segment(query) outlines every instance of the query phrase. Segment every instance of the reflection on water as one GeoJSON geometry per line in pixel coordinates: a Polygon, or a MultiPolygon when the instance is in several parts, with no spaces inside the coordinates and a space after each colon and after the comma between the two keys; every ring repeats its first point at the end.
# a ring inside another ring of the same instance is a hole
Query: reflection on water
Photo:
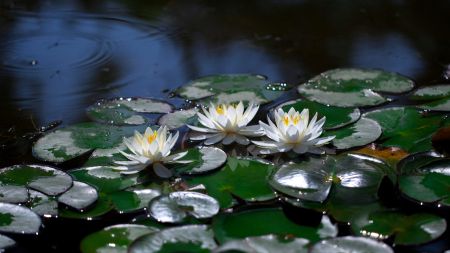
{"type": "MultiPolygon", "coordinates": [[[[315,1],[248,1],[236,3],[224,2],[213,4],[207,1],[102,1],[94,3],[90,1],[10,1],[2,1],[0,8],[0,99],[2,120],[1,129],[17,125],[29,125],[31,121],[23,119],[32,117],[37,124],[44,124],[60,118],[67,124],[85,120],[84,108],[101,98],[116,96],[145,96],[161,98],[168,98],[167,89],[172,89],[196,77],[217,73],[236,73],[249,72],[267,75],[271,80],[296,84],[327,69],[338,67],[361,67],[380,68],[401,73],[417,80],[422,84],[439,81],[446,64],[450,62],[449,36],[446,32],[450,1],[434,1],[428,4],[421,1],[362,1],[352,4],[342,1],[327,3],[315,1]]],[[[172,99],[177,106],[182,104],[182,99],[172,99]]]]}

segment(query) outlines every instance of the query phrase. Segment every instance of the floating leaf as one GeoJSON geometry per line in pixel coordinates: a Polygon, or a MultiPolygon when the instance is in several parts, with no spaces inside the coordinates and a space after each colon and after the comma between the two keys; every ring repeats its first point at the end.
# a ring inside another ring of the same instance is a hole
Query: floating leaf
{"type": "Polygon", "coordinates": [[[450,143],[450,127],[442,127],[444,128],[440,128],[437,132],[436,131],[432,137],[432,145],[434,149],[440,153],[447,154],[445,155],[450,155],[450,145],[447,144],[450,143]]]}
{"type": "Polygon", "coordinates": [[[212,101],[216,103],[237,103],[241,101],[248,102],[252,101],[258,104],[266,103],[277,98],[284,93],[282,90],[278,89],[273,90],[264,76],[248,74],[222,74],[218,75],[215,75],[203,77],[192,81],[184,85],[175,92],[179,95],[189,100],[197,100],[201,99],[200,103],[208,105],[208,101],[212,101]]]}
{"type": "Polygon", "coordinates": [[[179,128],[186,125],[186,124],[190,124],[193,125],[197,121],[197,117],[196,114],[199,110],[196,108],[191,108],[193,109],[181,110],[170,113],[168,113],[160,117],[158,121],[158,125],[163,126],[167,126],[169,130],[170,129],[174,129],[179,128]]]}
{"type": "Polygon", "coordinates": [[[393,107],[372,111],[364,114],[364,117],[372,119],[378,122],[381,126],[383,131],[381,141],[384,146],[390,146],[399,147],[409,152],[413,152],[426,151],[432,149],[431,140],[432,134],[441,126],[450,124],[443,116],[436,115],[425,117],[420,112],[413,108],[407,107],[393,107]]]}
{"type": "Polygon", "coordinates": [[[16,166],[7,167],[0,170],[0,184],[2,187],[13,186],[20,186],[18,187],[9,187],[9,190],[14,190],[14,192],[9,191],[4,193],[11,194],[18,194],[17,197],[22,199],[24,194],[22,186],[36,190],[51,196],[57,195],[64,192],[70,188],[72,184],[72,178],[66,173],[48,166],[34,165],[14,165],[16,166]]]}
{"type": "Polygon", "coordinates": [[[31,190],[29,190],[30,196],[28,206],[32,211],[41,216],[48,217],[57,217],[58,215],[58,202],[53,198],[55,197],[48,197],[48,196],[37,191],[31,190]]]}
{"type": "Polygon", "coordinates": [[[180,222],[188,215],[192,216],[198,219],[209,218],[217,214],[219,210],[219,203],[213,198],[207,195],[198,192],[182,191],[177,191],[153,200],[150,204],[149,211],[152,217],[161,222],[175,223],[180,222]]]}
{"type": "Polygon", "coordinates": [[[370,223],[359,229],[360,234],[370,237],[376,237],[373,239],[385,239],[390,236],[394,236],[394,243],[397,245],[414,245],[426,243],[439,237],[445,232],[447,226],[445,219],[432,214],[418,213],[411,215],[406,215],[401,213],[389,211],[391,212],[379,212],[370,215],[370,223]]]}
{"type": "Polygon", "coordinates": [[[410,98],[414,100],[421,101],[428,101],[423,104],[417,106],[422,109],[437,111],[450,111],[450,85],[446,84],[442,84],[444,85],[439,85],[424,87],[417,90],[413,94],[410,98]]]}
{"type": "Polygon", "coordinates": [[[355,69],[336,69],[327,71],[311,79],[306,83],[298,86],[298,92],[310,100],[318,102],[327,105],[343,107],[371,106],[381,104],[389,100],[385,98],[377,92],[401,93],[411,90],[414,86],[413,81],[407,78],[394,73],[377,70],[355,69]]]}
{"type": "Polygon", "coordinates": [[[209,252],[217,246],[215,242],[212,230],[207,225],[187,225],[178,227],[168,228],[155,233],[143,236],[133,242],[129,249],[128,253],[147,253],[158,252],[162,253],[169,252],[209,252]]]}
{"type": "Polygon", "coordinates": [[[135,211],[143,209],[147,207],[151,200],[161,195],[161,191],[158,189],[128,189],[124,191],[119,191],[111,194],[111,198],[114,204],[116,210],[122,213],[126,213],[135,211]]]}
{"type": "Polygon", "coordinates": [[[39,216],[28,208],[13,204],[4,203],[0,203],[0,232],[12,233],[23,234],[35,234],[38,232],[41,225],[41,220],[39,216]]]}
{"type": "Polygon", "coordinates": [[[250,253],[265,253],[272,252],[295,253],[307,253],[308,251],[307,245],[310,244],[308,240],[301,238],[286,239],[275,235],[263,235],[265,236],[252,237],[248,237],[242,240],[235,240],[229,241],[214,250],[214,252],[223,252],[236,251],[250,253]]]}
{"type": "Polygon", "coordinates": [[[0,234],[0,250],[6,249],[11,247],[15,245],[17,243],[14,240],[6,236],[0,234]]]}
{"type": "Polygon", "coordinates": [[[375,141],[380,137],[382,133],[380,125],[375,121],[370,119],[362,118],[355,123],[340,129],[325,132],[324,136],[336,136],[332,141],[333,145],[339,150],[352,148],[365,145],[375,141]]]}
{"type": "Polygon", "coordinates": [[[332,237],[337,235],[337,230],[335,226],[331,224],[328,218],[322,219],[321,224],[317,227],[302,226],[295,223],[288,219],[280,208],[264,208],[232,213],[223,213],[213,218],[213,227],[217,240],[222,243],[232,240],[245,238],[251,236],[259,236],[268,234],[272,234],[284,237],[286,236],[304,238],[312,242],[316,242],[322,238],[332,237]],[[328,231],[330,226],[333,230],[332,233],[325,233],[321,232],[325,227],[328,231]]]}
{"type": "Polygon", "coordinates": [[[83,210],[83,212],[67,209],[60,209],[60,216],[65,218],[80,219],[91,220],[95,218],[97,218],[107,213],[112,210],[113,210],[113,205],[111,200],[110,197],[100,192],[97,200],[94,206],[86,210],[83,210]]]}
{"type": "Polygon", "coordinates": [[[98,194],[95,188],[87,184],[82,182],[74,181],[72,187],[67,191],[58,197],[58,201],[78,210],[82,210],[88,207],[95,202],[98,198],[98,194]]]}
{"type": "MultiPolygon", "coordinates": [[[[22,186],[12,185],[0,185],[0,202],[13,203],[17,204],[18,203],[23,203],[27,201],[29,197],[28,191],[26,187],[22,186]]],[[[0,176],[1,178],[1,173],[0,176]]]]}
{"type": "Polygon", "coordinates": [[[233,206],[233,201],[232,194],[248,201],[261,201],[271,199],[275,197],[274,193],[268,184],[267,180],[269,176],[274,168],[272,164],[249,158],[239,158],[229,157],[225,166],[220,171],[210,174],[187,179],[188,184],[193,185],[198,185],[203,184],[206,188],[208,194],[218,200],[222,208],[233,206]]]}
{"type": "Polygon", "coordinates": [[[327,117],[324,125],[324,129],[333,129],[342,127],[352,123],[358,120],[360,116],[360,110],[357,108],[345,108],[332,106],[328,106],[315,102],[302,99],[298,99],[291,101],[287,102],[277,107],[278,108],[282,108],[286,113],[292,107],[298,111],[308,108],[310,112],[310,115],[315,115],[313,114],[318,113],[318,118],[327,117]]]}
{"type": "Polygon", "coordinates": [[[126,253],[129,245],[135,240],[141,236],[153,233],[159,231],[159,229],[142,225],[130,224],[120,224],[107,227],[97,232],[91,234],[83,239],[80,246],[81,252],[86,253],[108,252],[121,253],[126,253]]]}
{"type": "Polygon", "coordinates": [[[342,237],[327,239],[315,244],[311,249],[311,253],[328,253],[332,252],[347,253],[395,253],[389,246],[384,243],[373,240],[368,238],[348,236],[344,236],[346,237],[342,237]]]}
{"type": "Polygon", "coordinates": [[[358,155],[346,154],[338,156],[328,156],[324,159],[316,158],[312,158],[300,163],[288,163],[284,165],[271,176],[269,181],[272,187],[281,192],[293,197],[306,200],[321,202],[327,199],[333,184],[343,191],[352,191],[366,194],[369,198],[376,193],[383,177],[388,169],[380,160],[366,156],[358,155]]]}
{"type": "Polygon", "coordinates": [[[174,168],[183,174],[193,175],[196,174],[200,174],[214,170],[222,166],[227,161],[227,157],[226,153],[222,150],[218,148],[214,147],[198,147],[189,149],[187,154],[181,160],[191,160],[191,163],[179,165],[174,168]]]}
{"type": "Polygon", "coordinates": [[[408,155],[408,153],[400,148],[396,147],[380,147],[374,144],[372,144],[355,151],[353,152],[356,153],[372,156],[382,160],[388,164],[392,167],[395,168],[397,163],[408,155]]]}
{"type": "Polygon", "coordinates": [[[62,128],[48,133],[38,140],[33,147],[33,156],[44,161],[55,162],[63,162],[81,155],[95,149],[91,157],[95,158],[102,157],[111,157],[115,154],[119,153],[117,149],[125,151],[126,147],[123,143],[123,137],[132,136],[135,130],[140,131],[146,126],[133,127],[133,126],[124,127],[112,126],[89,122],[86,122],[62,128]]]}

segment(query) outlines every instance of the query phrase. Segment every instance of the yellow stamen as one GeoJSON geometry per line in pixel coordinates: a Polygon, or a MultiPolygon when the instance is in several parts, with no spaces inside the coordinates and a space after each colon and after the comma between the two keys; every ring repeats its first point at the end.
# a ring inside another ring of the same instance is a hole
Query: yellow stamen
{"type": "Polygon", "coordinates": [[[290,119],[289,121],[289,116],[284,116],[283,122],[285,126],[289,125],[290,119]]]}
{"type": "Polygon", "coordinates": [[[221,115],[225,114],[224,113],[224,106],[222,105],[218,105],[216,108],[217,113],[221,115]]]}
{"type": "Polygon", "coordinates": [[[157,135],[157,131],[154,131],[152,135],[149,135],[147,139],[149,144],[150,144],[156,139],[157,135]]]}
{"type": "Polygon", "coordinates": [[[295,126],[296,125],[298,124],[300,120],[300,117],[301,116],[297,115],[293,117],[292,120],[295,126]]]}

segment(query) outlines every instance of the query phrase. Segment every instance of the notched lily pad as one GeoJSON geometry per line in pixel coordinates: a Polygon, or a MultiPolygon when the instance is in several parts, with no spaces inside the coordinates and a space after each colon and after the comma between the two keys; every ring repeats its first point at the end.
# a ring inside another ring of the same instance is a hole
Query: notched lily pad
{"type": "Polygon", "coordinates": [[[413,81],[407,78],[394,73],[379,70],[363,69],[355,69],[350,68],[346,69],[336,69],[327,71],[311,79],[306,83],[298,86],[298,92],[310,100],[318,102],[327,105],[343,107],[371,106],[381,104],[390,100],[376,92],[387,92],[397,94],[411,90],[414,86],[413,81]]]}
{"type": "Polygon", "coordinates": [[[181,159],[186,160],[191,160],[191,163],[178,165],[174,168],[180,173],[190,175],[200,174],[208,172],[217,169],[223,165],[227,160],[227,154],[222,150],[218,148],[214,147],[198,147],[187,150],[189,152],[181,159]]]}
{"type": "Polygon", "coordinates": [[[324,132],[324,136],[336,136],[332,141],[333,145],[339,150],[350,149],[350,148],[362,146],[373,142],[377,140],[381,136],[382,132],[381,127],[376,121],[370,119],[362,118],[355,123],[340,129],[328,131],[324,132]]]}
{"type": "Polygon", "coordinates": [[[122,213],[127,213],[136,211],[141,210],[148,207],[150,201],[157,197],[161,195],[161,189],[155,189],[146,188],[142,189],[128,189],[123,191],[119,191],[111,194],[111,198],[114,204],[116,210],[122,213]]]}
{"type": "Polygon", "coordinates": [[[35,213],[29,209],[25,207],[13,204],[4,203],[0,203],[0,232],[12,233],[21,234],[35,234],[38,232],[41,225],[41,220],[39,216],[35,213]]]}
{"type": "Polygon", "coordinates": [[[285,112],[289,111],[291,107],[298,111],[302,111],[303,109],[308,108],[310,112],[310,115],[315,115],[313,114],[318,113],[318,118],[327,117],[324,125],[324,129],[333,129],[342,127],[352,123],[358,120],[360,116],[360,110],[357,108],[345,108],[332,106],[328,106],[315,102],[302,99],[298,99],[291,101],[287,102],[280,105],[276,108],[282,108],[285,112]]]}
{"type": "Polygon", "coordinates": [[[315,244],[311,249],[310,253],[328,253],[332,252],[347,253],[395,253],[389,246],[384,243],[371,239],[362,237],[346,236],[342,237],[327,239],[315,244]]]}
{"type": "Polygon", "coordinates": [[[447,112],[450,111],[450,85],[446,84],[441,85],[429,86],[421,88],[414,92],[410,99],[414,100],[426,102],[418,106],[419,108],[428,110],[437,111],[443,111],[447,112]]]}
{"type": "Polygon", "coordinates": [[[272,252],[295,253],[307,253],[308,251],[307,245],[310,244],[308,240],[301,238],[286,239],[275,235],[271,234],[255,237],[248,237],[242,240],[235,240],[229,241],[214,250],[213,252],[225,252],[236,251],[248,253],[263,253],[272,252]]]}
{"type": "Polygon", "coordinates": [[[164,101],[148,98],[113,98],[115,99],[101,100],[86,109],[88,117],[97,122],[115,125],[139,125],[147,123],[148,119],[144,116],[137,113],[168,113],[173,110],[173,106],[164,101]]]}
{"type": "Polygon", "coordinates": [[[98,198],[98,194],[95,188],[87,184],[82,182],[74,181],[72,187],[67,191],[58,197],[58,201],[66,205],[78,210],[82,210],[88,207],[95,202],[98,198]]]}
{"type": "Polygon", "coordinates": [[[181,222],[185,217],[189,215],[199,219],[212,217],[218,213],[220,208],[218,201],[211,197],[202,193],[186,191],[179,191],[177,192],[173,192],[166,196],[155,199],[150,203],[149,212],[151,216],[160,222],[165,222],[172,223],[181,222]]]}
{"type": "Polygon", "coordinates": [[[129,253],[175,252],[208,252],[217,247],[214,237],[213,231],[206,225],[185,225],[187,226],[182,226],[165,229],[155,233],[143,236],[133,242],[129,248],[129,253]]]}
{"type": "Polygon", "coordinates": [[[167,126],[167,128],[171,130],[174,129],[179,128],[186,125],[186,124],[195,125],[197,121],[197,117],[196,115],[199,109],[195,108],[191,108],[193,109],[180,110],[165,114],[158,119],[158,125],[163,126],[167,126]]]}
{"type": "Polygon", "coordinates": [[[272,87],[265,77],[260,75],[244,74],[221,74],[217,75],[207,76],[192,81],[177,89],[176,93],[182,97],[189,100],[198,100],[199,103],[207,105],[210,100],[216,103],[237,103],[241,101],[248,102],[252,101],[257,104],[261,104],[269,102],[277,98],[283,94],[283,89],[272,89],[272,87]]]}

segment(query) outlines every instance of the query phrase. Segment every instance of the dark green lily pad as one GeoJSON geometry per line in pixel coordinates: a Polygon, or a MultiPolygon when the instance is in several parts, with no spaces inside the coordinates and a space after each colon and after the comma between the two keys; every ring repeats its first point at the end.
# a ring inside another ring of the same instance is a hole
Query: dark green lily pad
{"type": "Polygon", "coordinates": [[[279,236],[273,235],[263,235],[265,236],[249,237],[242,240],[235,240],[229,241],[214,250],[214,252],[225,252],[236,251],[248,253],[263,253],[272,252],[295,253],[307,253],[308,251],[307,245],[310,244],[308,240],[301,238],[286,239],[279,236]]]}
{"type": "Polygon", "coordinates": [[[168,113],[173,110],[173,106],[164,101],[148,98],[113,98],[115,99],[102,100],[87,108],[87,115],[93,120],[101,123],[105,123],[115,125],[139,125],[147,123],[149,119],[137,113],[168,113]]]}
{"type": "Polygon", "coordinates": [[[197,107],[192,109],[173,111],[175,112],[165,114],[158,119],[158,125],[163,126],[167,126],[168,129],[174,129],[179,128],[186,125],[186,124],[195,125],[197,121],[197,117],[196,115],[198,111],[197,107]]]}
{"type": "Polygon", "coordinates": [[[450,111],[450,85],[446,84],[438,85],[425,87],[421,88],[414,92],[410,98],[413,100],[422,101],[426,101],[425,103],[418,106],[419,108],[428,110],[437,111],[446,111],[446,112],[450,111]]]}
{"type": "Polygon", "coordinates": [[[157,232],[159,229],[142,225],[132,224],[120,224],[107,227],[97,232],[93,233],[89,235],[83,239],[80,246],[81,252],[86,253],[109,252],[120,253],[124,253],[128,252],[128,246],[135,240],[141,236],[157,232]]]}
{"type": "Polygon", "coordinates": [[[15,245],[17,243],[14,240],[6,236],[0,234],[0,249],[6,249],[11,247],[15,245]]]}
{"type": "Polygon", "coordinates": [[[217,75],[207,76],[192,81],[184,85],[175,92],[182,97],[189,100],[198,100],[199,103],[208,105],[209,100],[217,103],[237,103],[241,101],[246,102],[252,101],[257,104],[261,104],[269,102],[277,98],[283,94],[283,89],[272,89],[266,77],[260,75],[244,74],[221,74],[217,75]]]}
{"type": "Polygon", "coordinates": [[[111,198],[114,204],[116,210],[122,213],[127,213],[136,211],[141,210],[148,207],[150,201],[157,197],[161,195],[161,191],[158,189],[151,189],[147,188],[145,189],[128,189],[123,191],[119,191],[111,194],[111,198]]]}
{"type": "Polygon", "coordinates": [[[32,211],[41,216],[48,217],[57,217],[58,215],[58,203],[55,199],[54,197],[48,197],[48,196],[37,191],[31,190],[29,190],[30,195],[29,202],[27,205],[32,211]]]}
{"type": "Polygon", "coordinates": [[[237,196],[248,201],[262,201],[272,199],[276,196],[270,187],[267,181],[268,178],[274,168],[273,164],[250,158],[241,158],[229,157],[225,166],[220,170],[211,174],[187,179],[188,184],[192,186],[203,184],[205,186],[208,194],[218,200],[222,208],[233,206],[233,195],[237,196]]]}
{"type": "Polygon", "coordinates": [[[272,187],[281,192],[293,197],[305,200],[320,202],[326,200],[330,192],[332,185],[334,185],[342,191],[349,191],[356,192],[367,195],[368,198],[376,193],[383,177],[386,173],[388,168],[382,161],[371,157],[360,155],[348,154],[337,156],[328,156],[323,159],[317,158],[309,158],[305,161],[300,163],[288,163],[284,165],[271,176],[269,181],[272,187]]]}
{"type": "MultiPolygon", "coordinates": [[[[64,172],[48,166],[34,165],[14,165],[16,166],[7,167],[0,170],[0,186],[21,186],[36,190],[51,196],[61,194],[70,188],[72,184],[72,178],[64,172]]],[[[23,188],[18,187],[11,188],[17,190],[18,197],[23,198],[23,188]]],[[[9,192],[10,195],[15,193],[9,192]]]]}
{"type": "Polygon", "coordinates": [[[414,245],[426,243],[439,237],[445,232],[447,225],[445,219],[432,214],[422,213],[418,213],[411,215],[407,215],[397,212],[390,211],[392,212],[380,212],[371,214],[369,218],[370,219],[370,223],[362,227],[359,232],[362,236],[374,237],[377,239],[385,239],[390,236],[394,236],[394,243],[397,245],[414,245]]]}
{"type": "Polygon", "coordinates": [[[219,203],[213,198],[205,194],[188,191],[179,191],[170,193],[168,196],[163,196],[155,199],[150,203],[149,212],[151,216],[160,222],[175,223],[180,222],[188,216],[192,216],[198,219],[209,218],[215,215],[219,212],[219,203]]]}
{"type": "Polygon", "coordinates": [[[95,188],[87,184],[82,182],[74,181],[72,187],[67,191],[58,197],[58,201],[75,209],[82,210],[88,207],[95,202],[98,198],[98,194],[95,188]]]}
{"type": "Polygon", "coordinates": [[[407,151],[412,152],[428,151],[432,149],[431,138],[434,132],[438,130],[441,126],[449,125],[450,123],[444,116],[438,115],[433,115],[427,116],[423,115],[416,109],[408,107],[394,107],[372,111],[364,114],[363,117],[372,119],[378,122],[382,128],[383,132],[380,141],[385,146],[390,146],[399,147],[407,151]]]}
{"type": "Polygon", "coordinates": [[[232,213],[223,213],[213,218],[213,228],[217,239],[221,244],[228,241],[238,239],[243,239],[250,236],[258,236],[272,234],[283,237],[285,236],[303,238],[308,240],[311,242],[315,242],[323,238],[333,237],[337,235],[337,228],[331,224],[328,218],[323,218],[321,224],[317,227],[302,226],[295,223],[288,219],[280,208],[264,208],[232,213]]]}
{"type": "Polygon", "coordinates": [[[381,136],[382,132],[380,125],[375,121],[370,119],[362,118],[355,123],[339,129],[326,131],[323,136],[336,136],[332,141],[333,145],[339,150],[350,149],[350,148],[362,146],[373,142],[377,140],[381,136]]]}
{"type": "Polygon", "coordinates": [[[318,118],[327,117],[324,125],[324,129],[333,129],[342,127],[352,123],[358,120],[360,116],[360,110],[357,108],[345,108],[332,106],[328,106],[315,102],[302,99],[299,99],[287,102],[277,107],[278,108],[282,108],[285,112],[289,111],[292,106],[296,111],[301,111],[306,108],[310,110],[310,117],[316,113],[318,113],[318,118]]]}
{"type": "Polygon", "coordinates": [[[187,150],[189,152],[181,159],[186,160],[190,160],[193,162],[186,164],[181,164],[176,166],[174,169],[183,174],[192,175],[205,173],[220,168],[227,160],[227,154],[222,150],[218,148],[214,147],[198,147],[187,150]]]}
{"type": "Polygon", "coordinates": [[[346,253],[395,253],[387,244],[372,239],[361,237],[346,236],[342,237],[327,239],[315,244],[311,249],[310,253],[329,253],[333,252],[346,253]]]}
{"type": "Polygon", "coordinates": [[[37,158],[45,161],[58,163],[66,161],[81,155],[94,149],[96,150],[92,153],[92,158],[105,157],[111,157],[115,154],[119,154],[118,150],[124,150],[127,148],[123,143],[123,137],[132,136],[135,130],[142,131],[146,126],[137,127],[133,126],[123,127],[106,125],[90,122],[86,122],[62,128],[48,133],[38,140],[33,147],[33,155],[37,158]]]}
{"type": "Polygon", "coordinates": [[[35,234],[38,232],[41,225],[41,220],[39,216],[35,213],[29,209],[25,207],[13,204],[4,203],[0,203],[0,232],[12,233],[21,234],[35,234]]]}
{"type": "Polygon", "coordinates": [[[147,253],[158,252],[162,253],[173,252],[209,252],[217,246],[214,237],[213,231],[207,225],[185,225],[187,226],[182,226],[164,229],[158,232],[143,236],[133,242],[129,248],[129,253],[147,253]]]}
{"type": "Polygon", "coordinates": [[[318,102],[327,105],[343,107],[372,106],[384,103],[390,100],[376,92],[387,92],[397,94],[411,90],[414,86],[413,81],[407,78],[394,73],[379,70],[361,69],[350,69],[336,69],[327,71],[311,79],[306,83],[298,86],[298,92],[310,100],[318,102]]]}
{"type": "Polygon", "coordinates": [[[60,209],[59,211],[60,217],[66,218],[77,219],[91,220],[95,218],[97,218],[107,213],[112,210],[113,210],[114,207],[110,197],[109,196],[105,194],[100,192],[97,200],[95,204],[91,207],[85,210],[81,211],[69,209],[60,209]]]}

